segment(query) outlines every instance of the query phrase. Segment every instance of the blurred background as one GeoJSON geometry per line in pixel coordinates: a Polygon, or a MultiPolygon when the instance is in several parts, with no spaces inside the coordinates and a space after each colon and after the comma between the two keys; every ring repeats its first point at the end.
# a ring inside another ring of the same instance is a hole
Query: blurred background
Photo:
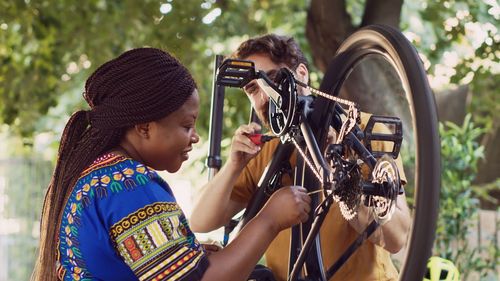
{"type": "MultiPolygon", "coordinates": [[[[318,87],[327,66],[342,41],[353,32],[366,25],[377,23],[388,24],[400,29],[417,49],[428,73],[428,77],[436,98],[441,125],[443,172],[440,215],[433,254],[455,261],[465,280],[499,280],[500,213],[499,209],[500,187],[500,48],[500,6],[498,0],[256,0],[154,0],[131,1],[94,0],[84,1],[54,0],[1,0],[0,5],[0,280],[28,280],[32,270],[39,236],[39,220],[44,193],[50,180],[62,130],[71,113],[86,106],[82,97],[84,81],[97,66],[131,48],[145,46],[162,48],[174,54],[192,71],[200,89],[201,113],[197,126],[202,139],[178,174],[162,174],[171,185],[185,212],[189,215],[198,190],[208,178],[204,164],[208,149],[209,114],[214,54],[228,55],[244,40],[256,35],[271,32],[295,37],[310,61],[312,86],[318,87]]],[[[223,157],[235,127],[247,122],[250,105],[243,93],[237,90],[225,92],[223,157]]],[[[200,236],[200,240],[221,240],[223,235],[219,232],[200,236]]]]}

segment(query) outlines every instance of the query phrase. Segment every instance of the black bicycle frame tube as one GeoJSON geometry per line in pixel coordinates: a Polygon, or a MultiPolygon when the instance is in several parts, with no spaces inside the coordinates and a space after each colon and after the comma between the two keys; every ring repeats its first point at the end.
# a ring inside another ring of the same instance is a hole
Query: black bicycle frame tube
{"type": "Polygon", "coordinates": [[[326,280],[329,280],[341,267],[349,258],[362,244],[366,239],[368,239],[379,226],[379,225],[374,219],[359,236],[356,240],[351,243],[351,244],[342,255],[338,259],[327,271],[325,274],[326,276],[326,280]]]}
{"type": "MultiPolygon", "coordinates": [[[[298,277],[303,266],[307,256],[308,260],[307,265],[308,274],[313,274],[324,280],[324,277],[321,250],[317,245],[319,245],[319,229],[327,212],[324,213],[326,214],[319,218],[310,219],[305,223],[302,224],[300,228],[296,226],[292,228],[292,234],[296,239],[291,240],[296,242],[291,244],[290,251],[290,262],[296,260],[295,265],[289,264],[290,276],[298,277]],[[302,247],[303,237],[308,235],[302,247]],[[314,249],[311,257],[307,255],[314,249]],[[314,233],[314,235],[309,234],[314,233]]],[[[330,171],[321,153],[314,135],[306,117],[302,116],[300,124],[300,129],[307,147],[313,159],[315,166],[321,169],[322,175],[322,180],[325,184],[328,179],[327,175],[330,171]]],[[[305,186],[310,191],[314,191],[320,189],[320,184],[319,179],[314,183],[309,183],[305,186]]],[[[295,183],[302,183],[303,180],[302,175],[295,174],[295,183]]],[[[312,200],[319,200],[319,194],[314,194],[312,200]]],[[[313,173],[308,168],[303,173],[313,173]]],[[[303,163],[306,159],[300,159],[303,163]]],[[[299,159],[297,159],[297,163],[299,163],[299,159]]]]}
{"type": "MultiPolygon", "coordinates": [[[[373,169],[377,161],[374,157],[372,153],[362,144],[356,135],[362,135],[363,133],[357,124],[356,124],[351,132],[346,135],[344,142],[351,145],[355,151],[371,169],[373,169]]],[[[334,124],[333,124],[335,128],[342,128],[342,120],[340,117],[341,114],[347,116],[347,114],[343,108],[336,102],[334,105],[335,112],[332,118],[334,124]]]]}
{"type": "MultiPolygon", "coordinates": [[[[325,184],[328,182],[328,178],[327,174],[330,169],[326,163],[315,138],[311,128],[306,118],[303,117],[300,123],[300,128],[304,138],[306,142],[307,147],[310,152],[312,158],[317,169],[321,168],[323,184],[325,184]]],[[[373,169],[377,161],[372,154],[358,139],[353,132],[349,132],[346,136],[344,141],[351,145],[354,150],[364,161],[372,169],[373,169]]]]}
{"type": "Polygon", "coordinates": [[[350,133],[346,135],[344,142],[346,142],[351,145],[354,150],[363,160],[370,168],[372,171],[377,161],[372,154],[359,140],[351,131],[350,133]]]}
{"type": "MultiPolygon", "coordinates": [[[[291,271],[289,280],[293,281],[297,279],[315,240],[318,236],[320,228],[330,208],[331,204],[326,204],[322,213],[317,215],[312,224],[311,229],[307,237],[300,253],[291,271]]],[[[301,118],[300,128],[308,149],[316,166],[323,168],[323,176],[324,184],[328,184],[328,178],[325,174],[330,171],[325,162],[311,128],[308,123],[306,118],[301,118]]],[[[328,270],[324,276],[321,276],[322,279],[327,280],[336,272],[361,245],[379,226],[374,220],[349,247],[342,255],[328,270]]],[[[376,160],[373,156],[370,151],[366,149],[353,132],[349,132],[346,136],[344,141],[348,143],[355,151],[368,165],[372,170],[376,163],[376,160]]],[[[299,245],[292,245],[292,250],[299,245]]],[[[292,252],[293,257],[297,255],[292,252]]],[[[296,232],[295,235],[300,234],[296,232]]]]}
{"type": "Polygon", "coordinates": [[[282,165],[284,161],[289,161],[290,156],[294,149],[294,146],[291,144],[284,144],[280,143],[277,148],[271,160],[265,169],[259,181],[256,193],[253,198],[249,203],[244,213],[242,221],[241,229],[259,212],[262,207],[267,201],[269,197],[264,191],[265,185],[269,183],[275,172],[277,172],[282,165]]]}
{"type": "MultiPolygon", "coordinates": [[[[308,235],[300,253],[289,277],[289,281],[295,281],[299,276],[300,272],[313,245],[314,240],[317,239],[322,224],[331,206],[331,203],[324,205],[324,210],[316,216],[312,224],[311,230],[308,235]]],[[[366,240],[367,240],[380,225],[374,220],[373,220],[350,246],[346,250],[329,269],[325,272],[325,276],[321,276],[323,281],[329,280],[345,263],[362,244],[366,240]]]]}
{"type": "MultiPolygon", "coordinates": [[[[296,261],[302,249],[303,240],[302,239],[302,226],[303,225],[299,224],[292,227],[291,230],[290,251],[289,256],[288,274],[290,274],[292,269],[294,265],[291,261],[296,261]]],[[[300,172],[298,168],[299,167],[304,164],[304,159],[297,157],[296,161],[296,165],[294,175],[294,184],[302,185],[303,179],[303,175],[304,169],[300,169],[300,172]]],[[[308,222],[313,218],[309,217],[308,222]]]]}
{"type": "Polygon", "coordinates": [[[208,172],[209,180],[214,177],[221,167],[222,166],[221,151],[222,128],[223,122],[223,113],[225,90],[224,86],[217,85],[217,71],[222,62],[224,57],[221,55],[216,55],[214,61],[214,72],[211,105],[210,119],[211,121],[209,132],[209,153],[206,161],[206,165],[208,168],[208,172]]]}
{"type": "Polygon", "coordinates": [[[306,118],[302,116],[302,121],[300,124],[300,128],[307,145],[308,149],[309,150],[317,170],[321,168],[322,183],[326,183],[328,179],[327,175],[330,171],[330,169],[326,163],[319,148],[311,128],[306,118]]]}
{"type": "MultiPolygon", "coordinates": [[[[300,254],[306,237],[311,230],[312,222],[313,224],[315,216],[310,216],[308,220],[301,224],[293,226],[291,230],[291,237],[288,274],[290,275],[295,262],[300,254]]],[[[324,270],[320,245],[320,232],[315,236],[315,240],[310,249],[309,254],[305,262],[305,270],[308,277],[319,277],[321,280],[325,280],[324,270]]],[[[308,192],[317,190],[321,188],[321,185],[310,169],[304,169],[304,159],[297,154],[297,163],[295,171],[294,183],[305,187],[308,191],[308,192]]],[[[311,205],[319,205],[321,201],[321,193],[315,193],[310,195],[311,197],[311,205]]]]}
{"type": "MultiPolygon", "coordinates": [[[[299,276],[300,272],[307,257],[310,251],[314,241],[316,238],[322,224],[331,206],[331,202],[317,207],[324,207],[323,211],[321,212],[315,217],[311,227],[311,230],[308,235],[303,246],[299,256],[295,264],[294,265],[288,280],[291,281],[295,281],[299,276]]],[[[332,200],[331,198],[328,200],[332,200]]]]}

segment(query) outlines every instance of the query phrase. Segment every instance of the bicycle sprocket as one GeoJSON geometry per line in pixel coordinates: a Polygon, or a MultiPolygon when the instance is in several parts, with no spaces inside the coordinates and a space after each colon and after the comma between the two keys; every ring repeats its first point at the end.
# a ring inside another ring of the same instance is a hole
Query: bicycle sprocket
{"type": "Polygon", "coordinates": [[[370,207],[373,212],[374,218],[380,225],[382,225],[391,219],[396,207],[396,201],[401,183],[398,168],[393,158],[386,154],[379,158],[372,172],[372,182],[378,184],[384,185],[383,196],[375,195],[368,195],[365,202],[368,202],[368,207],[370,207]]]}

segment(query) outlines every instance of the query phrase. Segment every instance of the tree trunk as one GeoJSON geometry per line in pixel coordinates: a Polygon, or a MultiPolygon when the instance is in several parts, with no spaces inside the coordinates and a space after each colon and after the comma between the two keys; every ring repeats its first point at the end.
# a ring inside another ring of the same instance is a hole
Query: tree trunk
{"type": "MultiPolygon", "coordinates": [[[[481,143],[485,148],[484,152],[485,156],[483,160],[479,163],[477,176],[474,183],[479,185],[492,183],[500,178],[500,118],[497,118],[493,123],[494,128],[490,132],[483,136],[481,143]]],[[[485,209],[496,210],[500,203],[500,190],[496,189],[489,192],[489,195],[497,201],[495,202],[481,200],[481,208],[485,209]]]]}
{"type": "Polygon", "coordinates": [[[467,100],[470,96],[469,87],[466,85],[462,85],[456,89],[439,92],[435,93],[436,105],[437,105],[439,122],[443,122],[448,121],[460,125],[463,123],[466,113],[466,108],[467,100]]]}
{"type": "Polygon", "coordinates": [[[347,13],[344,0],[313,0],[308,10],[306,26],[306,34],[312,53],[314,64],[320,71],[325,72],[327,67],[341,43],[346,37],[354,31],[354,27],[351,22],[351,16],[347,13]]]}
{"type": "Polygon", "coordinates": [[[308,10],[306,26],[306,34],[311,50],[314,64],[320,71],[325,72],[331,60],[342,42],[346,38],[357,29],[372,24],[384,24],[392,26],[399,29],[400,14],[403,0],[367,0],[361,25],[357,28],[352,24],[351,17],[346,10],[345,0],[312,0],[308,10]]]}
{"type": "Polygon", "coordinates": [[[403,0],[367,0],[365,6],[361,27],[363,27],[372,24],[383,24],[391,26],[395,28],[399,29],[400,17],[403,0]]]}
{"type": "MultiPolygon", "coordinates": [[[[351,16],[346,12],[345,0],[312,0],[308,13],[306,27],[306,33],[312,53],[315,66],[323,72],[325,72],[341,43],[352,33],[357,29],[351,22],[351,16]]],[[[395,83],[386,83],[389,78],[385,77],[387,68],[379,62],[369,61],[361,64],[353,71],[344,85],[342,92],[343,97],[358,102],[362,110],[371,112],[375,109],[391,106],[394,100],[386,100],[392,98],[387,95],[381,95],[381,93],[388,92],[386,88],[395,83]]],[[[386,24],[398,28],[399,24],[402,0],[367,0],[365,6],[361,27],[372,24],[386,24]]],[[[393,92],[394,89],[389,89],[393,92]]]]}
{"type": "MultiPolygon", "coordinates": [[[[388,69],[386,64],[379,60],[363,60],[363,62],[354,69],[342,87],[341,94],[343,98],[350,99],[358,103],[362,111],[380,114],[398,114],[403,120],[404,124],[408,124],[410,118],[403,115],[409,112],[406,105],[399,104],[392,93],[401,92],[401,86],[394,81],[395,74],[388,75],[388,69]]],[[[315,65],[321,71],[325,72],[342,41],[357,29],[351,22],[351,16],[346,12],[345,0],[313,0],[308,11],[306,27],[306,35],[308,39],[315,65]]],[[[372,24],[384,24],[399,28],[400,14],[403,0],[367,0],[365,6],[361,27],[372,24]]]]}

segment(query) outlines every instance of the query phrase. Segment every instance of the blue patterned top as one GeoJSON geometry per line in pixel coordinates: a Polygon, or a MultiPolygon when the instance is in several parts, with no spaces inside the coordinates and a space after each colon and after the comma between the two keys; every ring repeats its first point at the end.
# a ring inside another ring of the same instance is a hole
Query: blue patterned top
{"type": "Polygon", "coordinates": [[[99,158],[87,169],[82,173],[73,190],[65,207],[61,223],[58,245],[58,278],[62,280],[200,280],[208,265],[206,254],[190,229],[183,213],[177,204],[169,186],[155,171],[134,160],[112,154],[108,154],[99,158]]]}

